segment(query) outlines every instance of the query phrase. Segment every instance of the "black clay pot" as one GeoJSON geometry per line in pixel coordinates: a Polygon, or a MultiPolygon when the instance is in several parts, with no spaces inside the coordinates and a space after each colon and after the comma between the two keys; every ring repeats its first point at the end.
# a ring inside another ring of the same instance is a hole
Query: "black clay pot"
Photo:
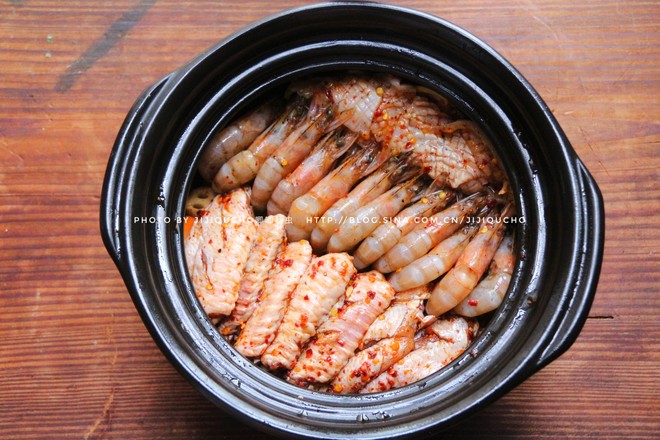
{"type": "Polygon", "coordinates": [[[314,5],[284,12],[233,35],[148,89],[135,104],[121,129],[108,164],[101,207],[101,231],[106,246],[123,277],[136,306],[152,336],[175,367],[212,402],[258,428],[278,434],[317,438],[387,438],[415,436],[453,424],[498,398],[569,348],[583,325],[594,296],[602,258],[603,238],[603,206],[599,190],[543,101],[521,75],[496,52],[466,32],[443,20],[412,10],[373,3],[341,2],[314,5]],[[430,378],[394,391],[370,395],[342,396],[313,392],[290,385],[257,367],[237,353],[216,331],[199,305],[188,278],[182,245],[182,225],[176,221],[182,216],[186,193],[195,177],[197,159],[210,134],[270,92],[303,75],[352,69],[391,73],[444,94],[488,132],[510,176],[519,211],[526,223],[517,225],[518,261],[506,299],[470,350],[430,378]]]}

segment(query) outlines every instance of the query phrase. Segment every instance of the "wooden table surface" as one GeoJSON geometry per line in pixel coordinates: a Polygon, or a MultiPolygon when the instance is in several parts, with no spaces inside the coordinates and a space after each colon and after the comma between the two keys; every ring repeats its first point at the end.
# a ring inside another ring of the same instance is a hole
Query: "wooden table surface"
{"type": "MultiPolygon", "coordinates": [[[[261,438],[262,434],[234,420],[208,402],[169,365],[146,331],[100,238],[98,209],[104,170],[117,131],[134,100],[144,88],[240,27],[282,9],[312,3],[304,1],[251,1],[247,2],[147,0],[97,1],[8,0],[0,4],[0,438],[261,438]]],[[[606,205],[605,255],[595,303],[579,339],[564,355],[496,403],[448,432],[447,438],[658,438],[660,431],[659,221],[660,207],[660,4],[650,1],[593,1],[587,6],[556,0],[525,0],[449,2],[395,1],[442,17],[476,34],[510,60],[531,82],[547,102],[603,192],[606,205]]]]}

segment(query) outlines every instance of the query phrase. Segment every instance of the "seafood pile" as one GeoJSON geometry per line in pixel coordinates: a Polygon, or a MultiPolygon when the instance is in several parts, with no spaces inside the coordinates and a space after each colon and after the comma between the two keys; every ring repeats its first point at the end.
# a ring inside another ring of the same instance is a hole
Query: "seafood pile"
{"type": "Polygon", "coordinates": [[[389,76],[351,75],[304,80],[290,86],[282,98],[273,98],[217,133],[201,154],[199,175],[209,183],[190,192],[185,212],[194,219],[186,233],[185,250],[189,273],[196,293],[206,313],[240,353],[299,386],[334,393],[364,393],[382,391],[419,381],[442,368],[466,350],[479,331],[479,317],[498,308],[504,297],[514,268],[513,238],[507,224],[515,211],[507,180],[488,139],[476,124],[466,119],[442,97],[389,76]]]}

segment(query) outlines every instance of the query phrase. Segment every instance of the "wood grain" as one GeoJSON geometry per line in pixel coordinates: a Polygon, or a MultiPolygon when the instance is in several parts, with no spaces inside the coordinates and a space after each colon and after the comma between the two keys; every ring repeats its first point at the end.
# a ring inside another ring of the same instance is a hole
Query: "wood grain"
{"type": "MultiPolygon", "coordinates": [[[[173,369],[154,344],[138,316],[119,276],[103,247],[98,230],[98,207],[104,170],[116,133],[134,100],[143,89],[231,32],[281,9],[312,3],[301,1],[252,1],[240,3],[217,1],[77,1],[13,0],[0,3],[0,256],[0,438],[227,438],[264,437],[212,406],[173,369]]],[[[556,0],[439,2],[418,0],[393,2],[441,16],[472,32],[503,54],[530,80],[554,112],[583,161],[598,181],[606,202],[606,243],[602,274],[591,316],[574,346],[566,354],[494,404],[448,432],[446,438],[656,438],[660,429],[660,256],[660,178],[660,6],[650,1],[623,2],[598,0],[584,4],[556,0]]]]}

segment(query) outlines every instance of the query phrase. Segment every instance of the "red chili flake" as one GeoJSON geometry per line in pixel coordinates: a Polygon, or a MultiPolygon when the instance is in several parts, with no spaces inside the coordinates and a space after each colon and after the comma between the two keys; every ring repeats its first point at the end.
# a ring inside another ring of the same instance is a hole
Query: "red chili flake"
{"type": "Polygon", "coordinates": [[[300,323],[301,327],[305,326],[307,324],[308,320],[308,319],[307,315],[303,314],[301,317],[300,323]]]}
{"type": "Polygon", "coordinates": [[[309,296],[307,295],[305,295],[304,298],[304,300],[309,300],[309,296]]]}
{"type": "Polygon", "coordinates": [[[371,290],[370,289],[367,293],[368,298],[373,299],[375,298],[376,294],[377,293],[371,290]]]}
{"type": "Polygon", "coordinates": [[[319,267],[323,266],[325,262],[323,261],[325,260],[319,260],[317,266],[319,267]]]}
{"type": "Polygon", "coordinates": [[[313,353],[312,349],[307,349],[305,354],[306,358],[311,358],[313,354],[313,353]]]}
{"type": "Polygon", "coordinates": [[[360,366],[360,367],[353,372],[353,376],[356,377],[360,377],[360,376],[364,377],[370,371],[370,367],[369,363],[365,361],[360,366]]]}
{"type": "Polygon", "coordinates": [[[282,267],[290,267],[293,263],[294,262],[293,259],[289,259],[282,261],[281,264],[282,267]]]}
{"type": "Polygon", "coordinates": [[[474,299],[470,299],[468,302],[469,305],[472,306],[477,306],[478,304],[478,300],[474,299]]]}

